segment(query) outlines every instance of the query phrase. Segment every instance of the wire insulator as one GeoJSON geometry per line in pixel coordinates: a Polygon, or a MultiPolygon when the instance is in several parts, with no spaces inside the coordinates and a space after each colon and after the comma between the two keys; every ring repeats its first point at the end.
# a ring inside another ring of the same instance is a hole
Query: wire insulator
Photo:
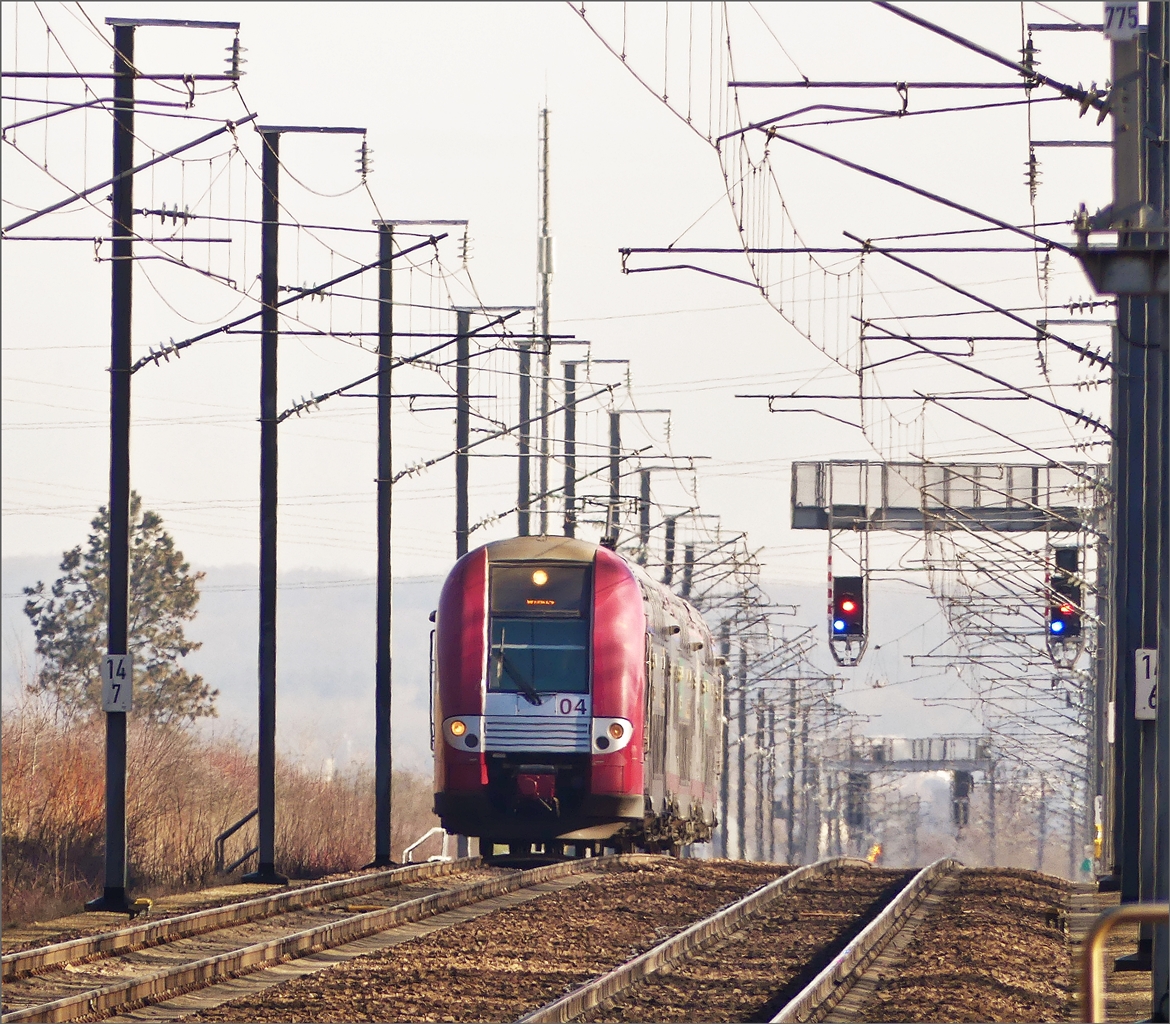
{"type": "Polygon", "coordinates": [[[373,151],[368,146],[366,137],[363,135],[361,146],[358,151],[358,157],[357,161],[359,174],[363,183],[366,181],[368,174],[372,172],[372,157],[373,151]]]}
{"type": "Polygon", "coordinates": [[[228,77],[238,81],[243,74],[242,65],[248,61],[241,56],[248,51],[240,45],[238,34],[230,46],[226,49],[229,55],[225,60],[229,67],[228,77]]]}
{"type": "Polygon", "coordinates": [[[1025,86],[1026,90],[1034,87],[1036,83],[1034,78],[1036,69],[1040,63],[1037,57],[1040,51],[1034,45],[1030,32],[1024,46],[1020,51],[1022,57],[1021,64],[1027,73],[1028,80],[1025,86]]]}

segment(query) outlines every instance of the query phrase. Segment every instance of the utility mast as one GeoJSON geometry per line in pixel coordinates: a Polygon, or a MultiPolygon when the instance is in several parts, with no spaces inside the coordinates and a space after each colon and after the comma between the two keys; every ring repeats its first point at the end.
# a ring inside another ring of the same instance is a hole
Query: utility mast
{"type": "Polygon", "coordinates": [[[553,240],[550,234],[549,141],[549,109],[541,108],[539,122],[539,146],[538,169],[540,184],[540,209],[538,247],[538,274],[540,279],[539,314],[538,332],[540,337],[540,414],[539,457],[539,535],[548,535],[548,506],[550,442],[549,435],[549,407],[550,357],[551,347],[549,310],[551,282],[553,271],[553,240]]]}

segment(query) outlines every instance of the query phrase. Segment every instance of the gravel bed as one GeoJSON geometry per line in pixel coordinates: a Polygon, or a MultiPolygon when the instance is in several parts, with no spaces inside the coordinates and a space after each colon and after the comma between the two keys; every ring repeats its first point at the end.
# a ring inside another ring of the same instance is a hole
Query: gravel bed
{"type": "Polygon", "coordinates": [[[868,1021],[945,1022],[990,1021],[1048,1021],[1076,1019],[1076,994],[1069,980],[1075,976],[1071,959],[1073,951],[1064,934],[1064,910],[1071,885],[1060,879],[1030,871],[1001,869],[968,869],[961,874],[959,884],[921,924],[906,949],[895,976],[884,977],[858,1018],[868,1021]]]}
{"type": "Polygon", "coordinates": [[[648,864],[622,867],[568,889],[349,962],[308,977],[270,988],[256,997],[236,1000],[182,1019],[192,1021],[510,1021],[552,1000],[648,949],[675,932],[729,904],[787,871],[778,865],[663,859],[648,864]]]}
{"type": "Polygon", "coordinates": [[[852,937],[871,921],[908,881],[913,872],[845,866],[822,878],[806,881],[781,897],[751,923],[685,961],[660,970],[612,1003],[600,1006],[582,1019],[606,1022],[647,1021],[767,1021],[808,983],[852,937]]]}

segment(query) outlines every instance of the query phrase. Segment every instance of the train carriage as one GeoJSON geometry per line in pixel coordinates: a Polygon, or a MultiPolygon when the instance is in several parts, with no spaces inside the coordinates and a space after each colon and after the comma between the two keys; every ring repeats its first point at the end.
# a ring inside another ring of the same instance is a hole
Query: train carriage
{"type": "Polygon", "coordinates": [[[491,543],[461,557],[445,581],[436,615],[434,699],[435,759],[435,810],[448,832],[480,837],[484,852],[502,844],[516,852],[560,853],[565,845],[660,849],[709,839],[715,823],[718,773],[722,763],[723,682],[709,632],[697,610],[608,547],[569,538],[529,537],[491,543]]]}

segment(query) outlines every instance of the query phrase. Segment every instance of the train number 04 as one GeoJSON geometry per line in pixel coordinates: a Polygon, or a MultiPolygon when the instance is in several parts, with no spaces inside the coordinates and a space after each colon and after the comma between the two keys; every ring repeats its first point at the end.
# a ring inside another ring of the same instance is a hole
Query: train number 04
{"type": "Polygon", "coordinates": [[[583,698],[575,700],[568,697],[562,697],[558,702],[557,709],[559,714],[564,715],[571,715],[576,714],[583,715],[587,713],[586,703],[583,698]]]}

